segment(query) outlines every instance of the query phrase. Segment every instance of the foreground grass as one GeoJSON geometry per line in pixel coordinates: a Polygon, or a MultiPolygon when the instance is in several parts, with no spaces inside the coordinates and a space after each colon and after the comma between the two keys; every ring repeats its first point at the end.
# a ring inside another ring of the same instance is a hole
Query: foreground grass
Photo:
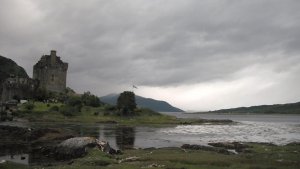
{"type": "Polygon", "coordinates": [[[285,168],[294,169],[298,169],[300,165],[300,145],[294,145],[278,146],[249,143],[252,147],[251,152],[234,155],[226,155],[213,152],[198,150],[185,150],[178,148],[147,149],[143,150],[126,150],[123,155],[112,156],[104,153],[96,149],[92,149],[87,156],[68,162],[57,164],[53,166],[27,166],[14,164],[12,163],[0,164],[0,168],[6,169],[11,168],[18,168],[22,169],[33,168],[43,168],[52,169],[56,168],[75,169],[83,168],[84,169],[103,168],[118,169],[133,169],[148,168],[183,169],[238,169],[287,169],[285,168]],[[134,160],[131,160],[119,162],[129,157],[133,157],[134,160]]]}
{"type": "Polygon", "coordinates": [[[179,119],[173,116],[161,114],[148,109],[138,109],[135,116],[129,116],[127,117],[116,115],[117,114],[107,110],[105,106],[95,107],[90,107],[86,106],[82,107],[81,112],[76,113],[72,116],[66,116],[58,111],[53,110],[53,107],[59,107],[64,104],[58,103],[53,103],[47,104],[39,102],[35,102],[33,110],[26,110],[25,106],[23,105],[20,106],[20,112],[15,116],[22,118],[27,119],[32,122],[65,122],[96,123],[115,123],[127,125],[152,124],[200,124],[209,122],[214,123],[230,123],[230,121],[221,121],[223,120],[218,121],[199,119],[179,119]]]}

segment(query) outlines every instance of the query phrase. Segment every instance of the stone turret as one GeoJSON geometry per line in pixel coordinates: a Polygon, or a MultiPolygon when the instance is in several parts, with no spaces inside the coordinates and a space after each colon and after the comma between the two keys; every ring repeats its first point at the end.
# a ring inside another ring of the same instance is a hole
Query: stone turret
{"type": "Polygon", "coordinates": [[[56,59],[57,55],[56,57],[56,51],[55,50],[51,50],[50,54],[51,58],[51,65],[55,65],[56,63],[56,59]]]}
{"type": "Polygon", "coordinates": [[[33,70],[33,78],[38,80],[39,82],[39,86],[40,88],[44,88],[50,91],[57,92],[63,92],[66,88],[66,79],[67,75],[68,63],[63,62],[60,58],[60,57],[56,55],[56,51],[55,50],[51,50],[50,55],[43,55],[39,61],[34,65],[33,70]]]}

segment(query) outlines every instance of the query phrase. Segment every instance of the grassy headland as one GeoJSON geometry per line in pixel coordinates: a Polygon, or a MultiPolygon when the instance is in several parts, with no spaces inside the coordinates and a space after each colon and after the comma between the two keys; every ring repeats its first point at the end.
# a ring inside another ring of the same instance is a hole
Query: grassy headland
{"type": "Polygon", "coordinates": [[[66,112],[61,110],[67,105],[60,103],[50,103],[34,102],[28,109],[28,104],[24,104],[19,106],[19,111],[13,115],[19,118],[30,120],[28,121],[33,122],[69,122],[92,123],[115,123],[127,125],[152,124],[193,124],[214,123],[214,124],[218,123],[222,124],[227,123],[232,123],[232,120],[216,120],[194,119],[180,119],[173,116],[166,115],[158,113],[149,109],[135,109],[134,115],[128,116],[122,116],[112,107],[107,105],[97,106],[99,107],[85,106],[81,107],[79,112],[64,113],[66,112]]]}

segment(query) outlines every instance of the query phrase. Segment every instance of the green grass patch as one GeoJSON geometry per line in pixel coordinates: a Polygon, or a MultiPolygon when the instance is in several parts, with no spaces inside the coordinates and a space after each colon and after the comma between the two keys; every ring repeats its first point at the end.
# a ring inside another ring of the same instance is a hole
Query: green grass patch
{"type": "Polygon", "coordinates": [[[122,155],[116,155],[114,156],[106,154],[96,149],[93,149],[89,151],[88,155],[82,158],[74,159],[72,163],[66,164],[68,163],[57,164],[53,166],[32,166],[30,167],[11,163],[1,164],[0,168],[25,168],[43,168],[50,169],[54,168],[77,169],[81,168],[86,169],[102,168],[113,169],[136,169],[145,168],[151,166],[161,166],[158,168],[171,169],[238,169],[287,169],[285,168],[294,169],[298,169],[300,165],[300,161],[299,157],[300,153],[300,145],[296,145],[276,146],[252,143],[251,153],[243,153],[236,155],[226,155],[213,152],[198,150],[184,150],[180,148],[143,149],[139,149],[125,150],[122,155]],[[138,157],[134,160],[123,161],[125,159],[130,157],[138,157]]]}

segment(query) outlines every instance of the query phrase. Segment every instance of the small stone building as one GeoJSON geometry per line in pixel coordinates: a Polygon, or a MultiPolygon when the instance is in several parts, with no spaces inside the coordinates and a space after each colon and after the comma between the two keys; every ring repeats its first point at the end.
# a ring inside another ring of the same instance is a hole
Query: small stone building
{"type": "Polygon", "coordinates": [[[60,57],[56,55],[56,51],[52,49],[50,55],[43,55],[39,61],[34,65],[33,70],[33,79],[35,79],[39,81],[39,86],[40,88],[44,88],[49,91],[58,92],[63,92],[66,88],[66,79],[67,75],[68,63],[63,62],[60,57]]]}
{"type": "Polygon", "coordinates": [[[34,92],[38,85],[38,82],[35,80],[28,78],[22,78],[11,76],[11,77],[6,79],[2,85],[2,88],[1,101],[8,101],[14,99],[18,99],[16,100],[31,98],[34,92]]]}

